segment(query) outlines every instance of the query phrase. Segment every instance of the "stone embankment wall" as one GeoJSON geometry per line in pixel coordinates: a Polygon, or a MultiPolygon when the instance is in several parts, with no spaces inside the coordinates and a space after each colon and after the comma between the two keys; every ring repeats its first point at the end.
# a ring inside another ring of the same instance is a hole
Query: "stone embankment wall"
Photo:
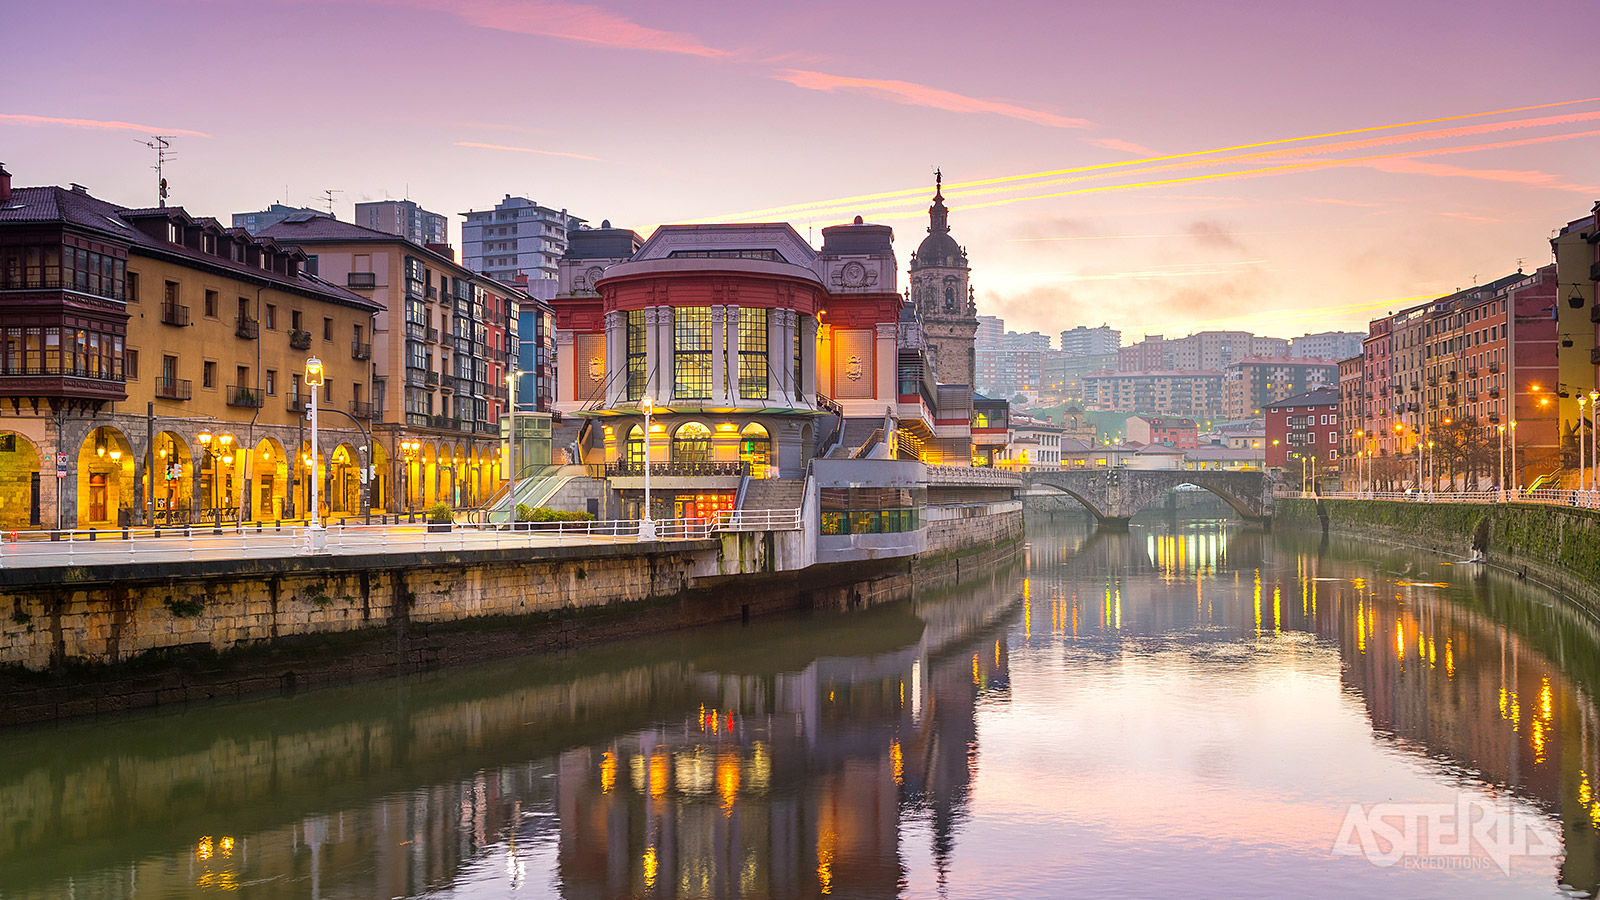
{"type": "Polygon", "coordinates": [[[1324,520],[1329,531],[1434,551],[1463,560],[1471,554],[1474,536],[1483,522],[1488,535],[1487,557],[1490,564],[1543,583],[1574,599],[1591,611],[1600,614],[1600,512],[1546,504],[1471,504],[1392,501],[1280,499],[1275,502],[1276,527],[1320,530],[1324,520]]]}
{"type": "Polygon", "coordinates": [[[50,573],[17,569],[0,571],[0,725],[254,694],[417,671],[797,609],[858,607],[909,597],[918,587],[949,582],[1015,555],[1022,532],[1021,512],[929,524],[930,550],[919,557],[818,565],[783,572],[781,541],[801,533],[739,533],[656,548],[620,545],[473,551],[108,566],[50,573]]]}

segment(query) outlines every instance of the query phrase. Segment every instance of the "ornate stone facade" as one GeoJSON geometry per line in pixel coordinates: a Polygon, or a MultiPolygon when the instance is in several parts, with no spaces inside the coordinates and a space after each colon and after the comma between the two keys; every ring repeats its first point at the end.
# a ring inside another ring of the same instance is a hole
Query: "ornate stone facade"
{"type": "Polygon", "coordinates": [[[972,288],[969,284],[970,269],[965,251],[950,235],[947,210],[942,195],[942,174],[936,173],[936,193],[931,207],[929,233],[912,257],[910,266],[911,298],[922,318],[927,345],[927,355],[939,383],[975,385],[975,337],[978,324],[972,288]]]}

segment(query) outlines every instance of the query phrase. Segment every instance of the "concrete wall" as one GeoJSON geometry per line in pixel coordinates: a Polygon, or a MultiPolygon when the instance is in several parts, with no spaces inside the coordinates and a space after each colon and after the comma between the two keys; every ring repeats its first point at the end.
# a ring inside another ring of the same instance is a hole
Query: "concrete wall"
{"type": "Polygon", "coordinates": [[[1319,508],[1329,531],[1369,538],[1435,551],[1460,559],[1470,556],[1473,536],[1481,521],[1487,523],[1489,564],[1544,583],[1600,614],[1600,512],[1545,504],[1473,504],[1346,500],[1278,500],[1275,505],[1275,526],[1311,530],[1322,528],[1319,508]]]}

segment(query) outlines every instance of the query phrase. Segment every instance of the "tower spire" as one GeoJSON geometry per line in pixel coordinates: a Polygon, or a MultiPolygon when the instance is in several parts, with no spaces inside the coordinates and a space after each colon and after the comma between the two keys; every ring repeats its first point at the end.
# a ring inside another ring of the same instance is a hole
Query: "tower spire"
{"type": "Polygon", "coordinates": [[[930,220],[929,233],[948,233],[948,211],[944,204],[944,199],[942,195],[942,171],[936,167],[936,190],[932,205],[929,210],[930,220]]]}

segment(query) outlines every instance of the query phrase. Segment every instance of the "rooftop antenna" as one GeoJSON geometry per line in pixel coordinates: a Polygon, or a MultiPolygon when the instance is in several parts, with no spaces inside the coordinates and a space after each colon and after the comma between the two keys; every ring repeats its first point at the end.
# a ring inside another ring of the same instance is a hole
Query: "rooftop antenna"
{"type": "Polygon", "coordinates": [[[152,135],[150,141],[138,141],[156,152],[157,161],[153,168],[157,174],[158,198],[158,207],[165,208],[168,197],[168,184],[163,173],[165,162],[175,159],[175,155],[170,150],[170,142],[175,136],[152,135]]]}
{"type": "Polygon", "coordinates": [[[323,201],[326,205],[329,217],[334,217],[333,205],[334,207],[334,195],[345,192],[340,189],[325,189],[322,191],[323,197],[323,201]]]}

